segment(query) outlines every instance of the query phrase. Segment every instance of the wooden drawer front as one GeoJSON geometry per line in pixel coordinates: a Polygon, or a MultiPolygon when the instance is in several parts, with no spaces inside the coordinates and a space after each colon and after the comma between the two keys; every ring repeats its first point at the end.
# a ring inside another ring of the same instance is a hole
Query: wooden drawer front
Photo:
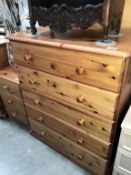
{"type": "Polygon", "coordinates": [[[32,106],[28,105],[26,105],[26,109],[29,117],[38,122],[42,123],[49,128],[54,130],[55,131],[68,138],[85,148],[86,148],[92,151],[98,155],[99,155],[105,158],[108,158],[109,149],[110,147],[110,143],[107,143],[102,140],[97,138],[93,136],[89,133],[84,132],[75,127],[74,127],[66,122],[63,121],[57,118],[50,114],[36,109],[32,106]]]}
{"type": "Polygon", "coordinates": [[[24,105],[22,100],[14,96],[8,94],[8,93],[5,93],[1,94],[1,97],[3,101],[5,108],[7,112],[10,117],[13,117],[23,122],[23,123],[27,123],[27,116],[25,110],[24,105]]]}
{"type": "Polygon", "coordinates": [[[33,68],[49,73],[66,78],[73,80],[90,85],[91,85],[112,91],[117,92],[121,91],[120,90],[123,71],[123,62],[122,58],[119,58],[103,55],[89,53],[69,50],[60,48],[47,47],[30,44],[14,42],[12,42],[13,52],[15,59],[16,63],[19,65],[27,66],[33,68]]]}
{"type": "Polygon", "coordinates": [[[21,87],[27,87],[31,89],[36,89],[34,90],[39,91],[49,95],[50,96],[56,98],[57,101],[64,103],[77,109],[85,113],[89,114],[96,116],[102,116],[104,117],[112,120],[114,117],[114,113],[115,111],[118,94],[117,94],[103,90],[77,83],[76,82],[57,77],[40,71],[36,71],[33,69],[26,68],[21,66],[18,66],[17,68],[20,75],[21,85],[21,87]]]}
{"type": "Polygon", "coordinates": [[[104,159],[89,151],[85,149],[74,143],[68,139],[50,129],[31,119],[30,118],[31,127],[33,134],[54,148],[58,151],[62,153],[77,163],[98,175],[103,175],[105,172],[107,161],[104,159]]]}
{"type": "Polygon", "coordinates": [[[3,78],[0,78],[0,93],[5,93],[3,92],[10,93],[8,94],[14,95],[20,98],[23,98],[21,96],[20,87],[18,83],[11,81],[8,80],[3,78]]]}
{"type": "Polygon", "coordinates": [[[88,134],[96,136],[97,138],[101,138],[103,140],[110,143],[112,130],[113,124],[113,122],[109,120],[103,119],[102,117],[96,118],[98,117],[93,117],[89,115],[85,114],[75,110],[74,109],[55,101],[47,97],[42,94],[29,91],[23,89],[23,94],[24,100],[26,104],[29,104],[36,108],[51,114],[57,118],[67,122],[72,125],[73,125],[82,130],[87,132],[88,134]]]}

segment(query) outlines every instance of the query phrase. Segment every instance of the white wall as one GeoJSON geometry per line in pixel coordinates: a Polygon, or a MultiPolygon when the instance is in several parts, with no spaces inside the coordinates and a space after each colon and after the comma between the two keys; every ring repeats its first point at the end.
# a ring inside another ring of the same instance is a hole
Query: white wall
{"type": "Polygon", "coordinates": [[[27,29],[25,28],[30,26],[29,21],[29,16],[28,5],[28,1],[26,0],[17,0],[19,1],[20,15],[21,22],[22,26],[21,24],[21,30],[25,30],[27,29]]]}

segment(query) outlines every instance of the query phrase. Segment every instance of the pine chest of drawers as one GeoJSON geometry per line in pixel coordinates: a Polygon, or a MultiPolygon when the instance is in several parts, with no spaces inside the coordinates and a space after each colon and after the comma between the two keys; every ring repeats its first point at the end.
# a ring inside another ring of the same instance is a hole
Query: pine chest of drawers
{"type": "MultiPolygon", "coordinates": [[[[82,36],[89,36],[91,31],[85,31],[81,33],[74,30],[73,33],[68,34],[63,37],[57,36],[52,39],[48,28],[39,28],[39,34],[35,36],[32,36],[28,33],[23,32],[14,34],[9,37],[11,44],[16,64],[16,68],[20,79],[23,96],[29,118],[31,130],[31,133],[75,162],[97,175],[103,175],[112,174],[109,170],[113,161],[112,153],[114,142],[117,138],[115,133],[122,117],[121,113],[125,108],[131,92],[131,70],[130,72],[131,61],[129,51],[125,49],[124,43],[121,38],[118,40],[117,51],[112,51],[101,47],[97,47],[94,42],[86,41],[90,39],[82,36]]],[[[99,37],[99,31],[97,31],[97,37],[99,37]]]]}
{"type": "Polygon", "coordinates": [[[12,117],[21,122],[27,125],[28,123],[27,117],[27,113],[26,113],[24,104],[20,88],[19,80],[17,75],[14,71],[10,66],[6,67],[5,67],[0,70],[0,94],[5,107],[6,111],[7,112],[9,117],[12,117]]]}

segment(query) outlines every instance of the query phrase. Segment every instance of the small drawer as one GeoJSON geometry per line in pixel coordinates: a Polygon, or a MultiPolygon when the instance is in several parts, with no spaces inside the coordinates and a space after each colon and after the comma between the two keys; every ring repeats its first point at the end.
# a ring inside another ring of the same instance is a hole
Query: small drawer
{"type": "Polygon", "coordinates": [[[16,97],[12,95],[10,95],[7,93],[2,93],[1,96],[3,102],[6,110],[10,118],[11,117],[12,117],[26,124],[28,124],[27,120],[27,116],[24,105],[23,100],[16,97]]]}
{"type": "Polygon", "coordinates": [[[21,87],[23,88],[25,87],[31,90],[32,89],[43,93],[50,96],[50,97],[54,98],[59,102],[65,104],[74,108],[80,111],[93,116],[101,116],[107,119],[113,120],[115,116],[115,112],[119,94],[103,90],[89,86],[85,85],[69,80],[68,80],[51,75],[43,72],[28,68],[20,66],[17,66],[17,71],[18,71],[21,82],[21,87]]]}
{"type": "Polygon", "coordinates": [[[131,132],[124,130],[122,130],[120,140],[120,144],[119,142],[120,147],[130,152],[131,154],[131,132]]]}
{"type": "Polygon", "coordinates": [[[129,175],[131,175],[131,153],[128,152],[120,148],[118,148],[116,159],[115,163],[115,167],[119,170],[120,173],[121,171],[122,175],[124,174],[129,175]]]}
{"type": "Polygon", "coordinates": [[[112,129],[113,129],[114,122],[105,119],[99,116],[100,117],[93,117],[91,116],[78,111],[72,108],[62,104],[48,97],[43,94],[34,91],[23,89],[23,95],[25,103],[28,104],[32,105],[33,107],[46,112],[56,117],[57,118],[67,122],[68,123],[84,131],[93,135],[98,138],[101,138],[103,141],[110,142],[111,138],[112,129]]]}
{"type": "Polygon", "coordinates": [[[38,110],[36,109],[32,106],[26,104],[26,110],[30,119],[29,118],[29,122],[31,118],[32,121],[32,119],[50,128],[67,138],[73,141],[79,145],[85,148],[90,150],[96,154],[105,158],[108,158],[108,156],[110,148],[110,143],[107,143],[100,139],[95,137],[90,133],[84,132],[79,129],[80,128],[75,127],[64,121],[59,119],[52,115],[43,111],[38,110]]]}
{"type": "Polygon", "coordinates": [[[107,161],[86,149],[83,148],[66,138],[54,131],[35,121],[30,119],[32,134],[40,139],[49,145],[54,148],[59,152],[63,154],[80,165],[96,174],[100,175],[104,175],[107,165],[107,161]]]}
{"type": "Polygon", "coordinates": [[[18,77],[16,73],[9,67],[7,67],[0,70],[0,92],[1,94],[5,92],[10,93],[8,94],[15,95],[17,97],[21,98],[21,94],[20,89],[18,77]]]}
{"type": "Polygon", "coordinates": [[[122,77],[123,75],[123,62],[124,62],[122,58],[99,54],[95,54],[87,52],[83,52],[70,50],[66,49],[42,46],[39,45],[16,42],[11,42],[13,50],[13,54],[15,58],[15,62],[19,65],[21,65],[39,70],[55,75],[72,80],[97,87],[108,90],[116,92],[120,91],[122,77]]]}

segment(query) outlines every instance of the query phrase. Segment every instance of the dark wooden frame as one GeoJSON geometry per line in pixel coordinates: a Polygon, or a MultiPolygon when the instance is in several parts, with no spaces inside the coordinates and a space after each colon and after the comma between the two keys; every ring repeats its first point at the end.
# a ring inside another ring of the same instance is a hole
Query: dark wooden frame
{"type": "MultiPolygon", "coordinates": [[[[125,0],[104,0],[104,3],[101,11],[100,7],[94,7],[94,5],[92,5],[92,9],[88,9],[86,8],[87,11],[86,14],[90,13],[91,10],[94,10],[93,18],[88,20],[88,22],[83,21],[79,22],[79,25],[77,20],[75,22],[76,24],[74,25],[73,23],[73,25],[69,22],[65,20],[61,25],[55,21],[52,23],[47,22],[49,19],[49,14],[52,12],[50,11],[47,16],[45,12],[46,11],[43,7],[43,10],[42,7],[32,7],[32,3],[31,0],[28,0],[29,4],[30,17],[30,21],[32,34],[36,34],[37,32],[37,30],[35,26],[37,20],[40,26],[50,26],[50,29],[58,33],[63,33],[72,28],[73,26],[83,28],[81,29],[85,29],[89,27],[95,23],[97,23],[101,25],[103,29],[103,35],[106,39],[108,35],[109,34],[118,35],[120,31],[123,12],[124,8],[125,0]],[[43,16],[44,16],[42,19],[42,14],[45,13],[43,16]],[[66,22],[68,24],[65,26],[66,22]]],[[[55,9],[56,14],[53,14],[53,16],[56,15],[57,19],[59,14],[59,20],[63,21],[63,13],[62,15],[63,10],[58,9],[58,13],[57,14],[57,9],[55,9]]],[[[68,7],[63,7],[70,11],[73,10],[68,7]]],[[[74,18],[72,16],[73,13],[70,14],[70,18],[74,18]]],[[[81,13],[81,11],[86,9],[82,9],[77,14],[81,13]]],[[[82,13],[85,18],[87,16],[84,16],[84,13],[82,13]]],[[[76,19],[77,19],[77,15],[76,14],[76,19]]],[[[60,7],[55,7],[58,8],[60,7]]]]}

